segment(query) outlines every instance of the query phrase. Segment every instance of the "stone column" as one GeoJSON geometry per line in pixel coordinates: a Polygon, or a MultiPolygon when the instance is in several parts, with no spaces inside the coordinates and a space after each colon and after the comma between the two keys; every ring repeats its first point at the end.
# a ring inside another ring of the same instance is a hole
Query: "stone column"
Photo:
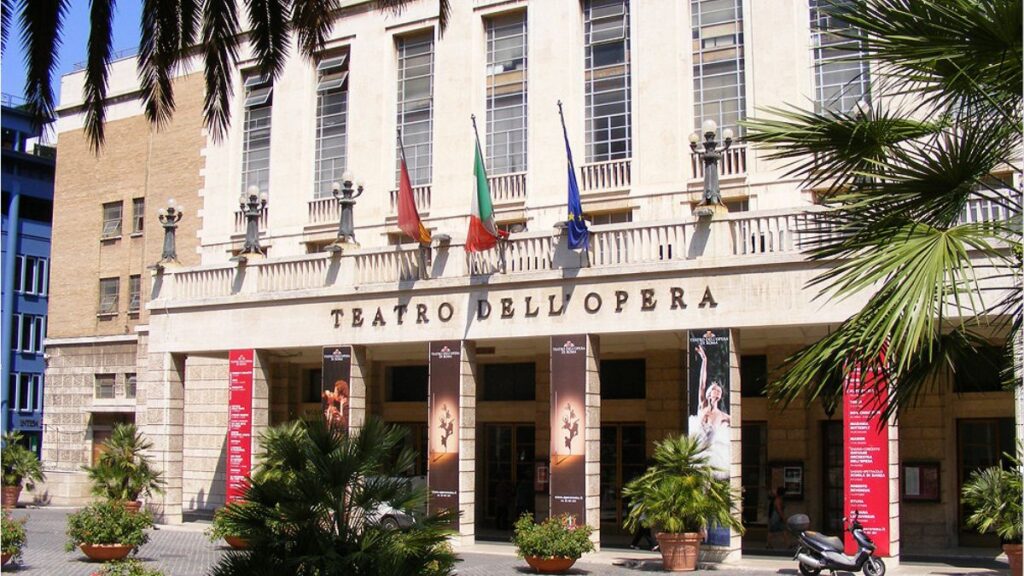
{"type": "Polygon", "coordinates": [[[365,346],[351,346],[351,368],[349,382],[349,427],[350,431],[355,431],[362,427],[367,417],[368,395],[367,385],[370,375],[370,364],[367,357],[367,352],[365,346]]]}
{"type": "Polygon", "coordinates": [[[149,506],[160,523],[177,524],[182,522],[184,399],[184,357],[166,353],[148,354],[148,366],[145,376],[146,380],[145,417],[141,427],[146,436],[153,444],[152,452],[156,465],[162,472],[165,483],[163,493],[155,495],[149,506]]]}
{"type": "Polygon", "coordinates": [[[459,537],[462,543],[471,544],[475,539],[475,490],[476,468],[476,394],[477,368],[475,342],[463,341],[460,369],[460,408],[461,414],[459,436],[459,508],[460,512],[459,537]]]}
{"type": "Polygon", "coordinates": [[[596,550],[600,550],[600,448],[601,426],[601,397],[599,337],[595,335],[587,335],[586,382],[585,408],[586,412],[585,443],[586,507],[586,522],[593,528],[592,539],[596,550]]]}
{"type": "Polygon", "coordinates": [[[253,469],[259,464],[258,459],[262,452],[259,441],[261,434],[268,429],[270,420],[270,401],[271,369],[272,361],[270,353],[265,350],[255,350],[253,365],[253,392],[251,421],[252,425],[252,440],[251,449],[253,469]]]}
{"type": "Polygon", "coordinates": [[[889,491],[888,495],[889,509],[889,546],[890,554],[886,561],[887,568],[898,567],[900,563],[901,547],[900,516],[900,477],[901,471],[899,451],[899,428],[897,420],[895,415],[888,420],[888,447],[889,451],[888,466],[889,491]]]}
{"type": "MultiPolygon", "coordinates": [[[[729,355],[730,381],[730,406],[731,450],[730,481],[736,500],[735,516],[742,522],[742,425],[741,402],[741,376],[740,372],[741,360],[740,335],[739,330],[729,329],[730,347],[729,355]]],[[[742,558],[742,535],[735,530],[730,530],[730,544],[727,550],[723,561],[727,563],[739,563],[742,558]]]]}

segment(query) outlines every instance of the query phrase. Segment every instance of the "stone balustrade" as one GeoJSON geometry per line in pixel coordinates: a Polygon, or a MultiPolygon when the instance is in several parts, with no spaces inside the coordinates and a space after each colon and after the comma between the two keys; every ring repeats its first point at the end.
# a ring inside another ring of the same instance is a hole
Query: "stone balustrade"
{"type": "MultiPolygon", "coordinates": [[[[422,215],[430,210],[431,202],[431,185],[417,186],[412,189],[417,210],[422,215]]],[[[389,191],[389,214],[396,217],[398,210],[398,189],[389,191]]]]}
{"type": "MultiPolygon", "coordinates": [[[[747,173],[747,147],[744,145],[732,145],[723,154],[719,164],[719,173],[720,177],[743,175],[747,173]]],[[[704,165],[698,153],[691,153],[691,178],[696,179],[704,179],[704,165]]]]}
{"type": "Polygon", "coordinates": [[[332,196],[317,198],[308,202],[308,210],[307,225],[311,226],[327,224],[332,224],[337,225],[340,215],[338,201],[332,196]]]}
{"type": "Polygon", "coordinates": [[[624,189],[629,188],[631,181],[631,159],[623,159],[584,164],[580,168],[580,184],[581,192],[599,192],[624,189]]]}
{"type": "MultiPolygon", "coordinates": [[[[234,214],[234,234],[245,234],[246,230],[246,220],[242,210],[236,210],[234,214]]],[[[262,231],[267,229],[268,208],[263,208],[260,216],[258,220],[258,230],[262,231]]]]}
{"type": "Polygon", "coordinates": [[[526,197],[526,172],[518,172],[506,174],[489,176],[488,182],[493,202],[497,204],[506,204],[510,203],[523,202],[526,197]]]}

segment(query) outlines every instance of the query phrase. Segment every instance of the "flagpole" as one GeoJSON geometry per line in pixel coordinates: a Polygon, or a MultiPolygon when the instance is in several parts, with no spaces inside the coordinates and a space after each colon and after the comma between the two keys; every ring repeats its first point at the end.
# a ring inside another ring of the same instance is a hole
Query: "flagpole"
{"type": "MultiPolygon", "coordinates": [[[[506,248],[507,239],[500,234],[498,234],[496,238],[499,251],[499,262],[500,272],[503,274],[507,272],[505,247],[506,248]]],[[[471,120],[475,137],[476,150],[481,159],[484,158],[481,147],[475,114],[471,114],[471,120]]],[[[482,166],[485,178],[486,178],[486,164],[482,166]]]]}

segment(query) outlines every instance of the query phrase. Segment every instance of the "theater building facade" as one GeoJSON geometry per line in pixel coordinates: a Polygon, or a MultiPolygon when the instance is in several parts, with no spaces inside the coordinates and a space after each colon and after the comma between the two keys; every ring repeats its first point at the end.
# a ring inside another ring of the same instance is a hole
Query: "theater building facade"
{"type": "MultiPolygon", "coordinates": [[[[707,119],[740,133],[738,121],[764,106],[809,102],[841,107],[869,97],[869,70],[850,71],[829,60],[811,23],[821,15],[804,0],[764,3],[735,0],[589,0],[578,2],[476,0],[454,3],[449,30],[438,39],[436,3],[420,2],[399,15],[381,15],[366,2],[344,1],[319,66],[293,56],[276,82],[260,75],[246,46],[234,76],[233,123],[224,140],[216,141],[202,127],[203,80],[197,62],[187,63],[175,78],[177,109],[174,121],[159,131],[144,122],[132,59],[114,63],[106,148],[93,156],[82,133],[81,71],[62,81],[44,437],[45,493],[55,503],[78,504],[89,498],[81,466],[91,462],[114,423],[135,421],[154,443],[152,455],[166,476],[166,491],[146,503],[167,523],[207,516],[226,501],[229,481],[246,457],[257,464],[259,431],[297,419],[322,417],[324,392],[342,394],[345,424],[355,430],[370,416],[404,426],[434,500],[459,509],[462,540],[505,539],[517,514],[573,510],[609,546],[625,544],[623,485],[644,470],[655,442],[669,435],[700,431],[700,407],[710,401],[727,416],[713,440],[721,466],[741,497],[746,535],[728,534],[717,543],[727,558],[764,547],[770,492],[783,487],[786,514],[806,512],[817,530],[838,533],[848,492],[849,410],[813,402],[773,406],[763,392],[786,357],[830,331],[864,304],[867,293],[838,302],[819,297],[807,283],[830,266],[802,254],[803,224],[816,195],[757,150],[733,143],[719,165],[725,210],[704,218],[693,213],[703,191],[703,167],[690,150],[688,136],[707,119]],[[470,114],[475,114],[498,224],[511,234],[499,248],[471,254],[464,249],[473,185],[474,134],[470,114]],[[401,129],[416,205],[434,240],[426,249],[405,241],[397,225],[397,128],[401,129]],[[570,250],[565,232],[567,163],[556,101],[561,100],[591,238],[585,250],[570,250]],[[329,190],[346,169],[365,184],[353,210],[355,240],[333,251],[341,209],[329,190]],[[238,196],[254,187],[267,200],[256,221],[262,254],[241,254],[247,226],[238,196]],[[185,212],[176,232],[178,261],[160,262],[163,239],[156,212],[172,199],[185,212]],[[704,367],[711,370],[707,387],[692,391],[704,367]]],[[[970,470],[997,462],[1018,437],[1016,399],[981,364],[952,372],[874,439],[882,480],[873,505],[890,555],[997,543],[967,532],[958,491],[970,470]]],[[[980,199],[965,218],[1000,217],[980,199]]],[[[993,329],[993,347],[1006,337],[993,329]]]]}

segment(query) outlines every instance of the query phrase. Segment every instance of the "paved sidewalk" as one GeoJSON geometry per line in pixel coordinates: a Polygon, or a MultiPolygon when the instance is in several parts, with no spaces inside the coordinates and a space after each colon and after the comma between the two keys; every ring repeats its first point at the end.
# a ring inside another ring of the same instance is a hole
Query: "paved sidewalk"
{"type": "MultiPolygon", "coordinates": [[[[4,567],[4,573],[34,576],[87,576],[99,568],[99,564],[91,563],[78,551],[64,552],[66,517],[72,509],[48,507],[21,509],[12,512],[15,518],[28,518],[26,526],[28,540],[22,565],[4,567]]],[[[164,571],[167,576],[200,576],[207,573],[228,548],[208,541],[202,532],[208,526],[202,522],[171,526],[160,526],[151,532],[150,542],[141,548],[138,557],[150,566],[164,571]]],[[[532,573],[523,560],[517,559],[513,545],[500,543],[477,543],[455,547],[462,561],[456,566],[459,576],[509,576],[532,573]]],[[[642,573],[661,572],[660,554],[651,552],[613,549],[586,555],[569,573],[577,575],[637,576],[642,573]]],[[[889,576],[935,574],[943,576],[971,575],[986,576],[1006,576],[1006,564],[990,561],[965,560],[957,563],[968,567],[939,563],[905,563],[888,571],[889,576]],[[989,569],[1002,566],[1002,570],[989,569]]],[[[739,565],[703,566],[699,572],[716,576],[767,576],[774,575],[799,576],[795,563],[787,558],[745,556],[739,565]]]]}

